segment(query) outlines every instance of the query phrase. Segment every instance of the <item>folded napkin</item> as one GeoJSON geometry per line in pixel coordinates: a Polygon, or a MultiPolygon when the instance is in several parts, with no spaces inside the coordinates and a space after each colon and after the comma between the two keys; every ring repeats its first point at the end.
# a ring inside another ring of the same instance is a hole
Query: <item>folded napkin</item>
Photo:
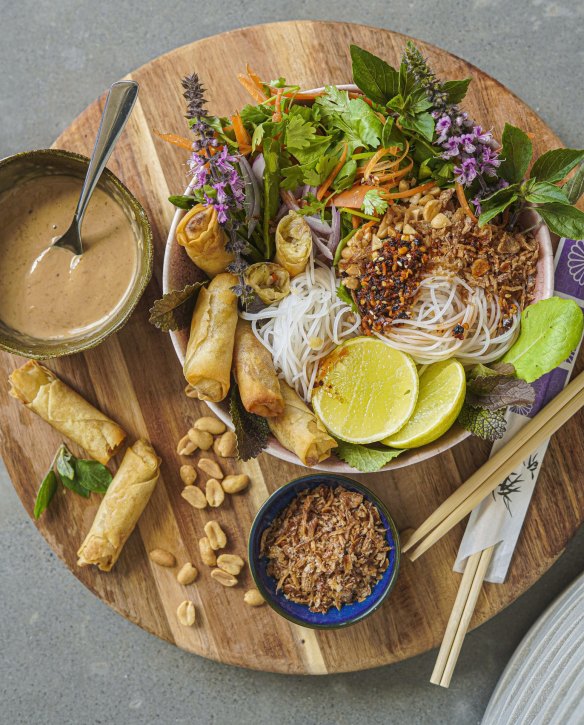
{"type": "MultiPolygon", "coordinates": [[[[549,439],[537,449],[486,498],[472,511],[453,569],[458,572],[463,572],[468,557],[491,546],[496,546],[485,580],[494,583],[504,583],[549,442],[549,439]]],[[[511,438],[543,407],[565,387],[571,375],[580,345],[568,359],[557,368],[535,382],[536,400],[531,408],[510,408],[507,413],[507,429],[503,438],[495,442],[491,451],[492,456],[511,438]]],[[[572,299],[584,309],[584,242],[561,238],[555,257],[555,296],[572,299]]]]}

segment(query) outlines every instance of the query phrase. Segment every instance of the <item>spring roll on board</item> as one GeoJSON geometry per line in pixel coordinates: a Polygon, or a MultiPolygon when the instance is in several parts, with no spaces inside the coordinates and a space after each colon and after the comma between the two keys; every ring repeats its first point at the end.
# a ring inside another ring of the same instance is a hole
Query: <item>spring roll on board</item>
{"type": "Polygon", "coordinates": [[[243,406],[247,411],[263,417],[273,417],[284,413],[284,403],[271,354],[255,336],[250,324],[240,318],[236,326],[233,368],[243,406]]]}
{"type": "Polygon", "coordinates": [[[105,465],[115,453],[126,437],[125,431],[117,424],[89,403],[84,398],[63,382],[47,368],[35,361],[31,360],[12,372],[9,378],[11,384],[10,395],[24,403],[28,408],[36,413],[53,427],[79,445],[92,457],[105,465]]]}
{"type": "Polygon", "coordinates": [[[285,405],[285,410],[280,416],[268,419],[269,426],[273,434],[284,447],[296,454],[301,461],[307,466],[312,466],[329,458],[332,449],[338,445],[335,440],[329,436],[324,426],[293,389],[284,381],[280,380],[280,386],[285,405]]]}
{"type": "Polygon", "coordinates": [[[224,271],[229,264],[234,261],[234,254],[226,251],[225,246],[227,239],[225,233],[219,223],[217,213],[214,207],[201,204],[196,204],[182,219],[177,228],[176,237],[178,244],[184,247],[191,260],[211,278],[224,271]]]}
{"type": "Polygon", "coordinates": [[[312,237],[310,228],[303,216],[294,211],[290,211],[287,215],[280,220],[276,229],[275,241],[276,249],[275,262],[279,264],[290,273],[290,277],[294,277],[304,271],[308,263],[312,247],[312,237]]]}
{"type": "Polygon", "coordinates": [[[238,317],[237,312],[237,298],[231,288],[238,283],[238,277],[229,273],[223,273],[216,276],[207,287],[200,290],[193,315],[183,369],[184,375],[189,385],[188,389],[191,396],[215,402],[223,400],[229,391],[235,332],[238,317]]]}
{"type": "Polygon", "coordinates": [[[135,527],[139,518],[147,504],[158,480],[160,460],[151,445],[143,440],[139,440],[127,449],[121,463],[102,500],[90,530],[77,553],[79,566],[96,565],[101,571],[110,571],[119,557],[125,543],[135,527]]]}

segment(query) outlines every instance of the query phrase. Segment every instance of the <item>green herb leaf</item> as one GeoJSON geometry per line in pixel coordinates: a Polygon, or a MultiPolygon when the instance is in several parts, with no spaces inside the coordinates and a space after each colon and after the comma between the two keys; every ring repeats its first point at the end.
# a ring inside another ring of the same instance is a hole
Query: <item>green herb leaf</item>
{"type": "Polygon", "coordinates": [[[35,520],[38,520],[47,508],[58,488],[58,482],[57,477],[52,467],[45,476],[38,491],[34,507],[33,513],[35,520]]]}
{"type": "Polygon", "coordinates": [[[337,442],[338,446],[335,450],[336,455],[347,464],[360,471],[365,472],[374,472],[379,470],[404,451],[399,449],[375,447],[349,443],[339,439],[337,442]]]}
{"type": "Polygon", "coordinates": [[[201,287],[208,284],[208,280],[187,285],[181,290],[173,290],[167,293],[161,298],[155,301],[150,310],[149,322],[159,329],[166,332],[179,330],[187,327],[190,323],[196,300],[201,287]]]}
{"type": "Polygon", "coordinates": [[[475,408],[465,403],[462,408],[458,418],[458,423],[467,430],[479,437],[485,440],[494,441],[503,437],[506,429],[505,409],[493,410],[489,410],[482,408],[475,408]]]}
{"type": "Polygon", "coordinates": [[[343,140],[349,144],[349,153],[359,146],[378,148],[383,128],[381,122],[371,107],[361,99],[350,99],[347,91],[342,91],[332,86],[326,86],[324,94],[315,101],[314,108],[321,112],[322,120],[329,134],[336,128],[343,133],[343,140]]]}
{"type": "Polygon", "coordinates": [[[388,203],[381,195],[379,190],[371,189],[365,194],[362,206],[363,211],[367,214],[371,215],[376,214],[382,214],[388,209],[388,203]]]}
{"type": "Polygon", "coordinates": [[[405,145],[405,137],[395,123],[393,117],[388,117],[382,129],[381,144],[385,149],[393,146],[404,147],[405,145]]]}
{"type": "Polygon", "coordinates": [[[81,459],[75,459],[74,463],[76,479],[80,486],[89,491],[100,493],[105,493],[112,479],[112,475],[105,465],[95,460],[81,459]]]}
{"type": "MultiPolygon", "coordinates": [[[[337,266],[341,258],[341,253],[344,248],[348,242],[356,233],[359,229],[351,229],[346,236],[342,238],[337,247],[335,251],[333,262],[333,266],[337,266]]],[[[340,299],[344,299],[339,295],[339,291],[337,289],[337,295],[340,299]]],[[[354,306],[354,303],[351,296],[351,302],[354,306]]],[[[346,292],[346,288],[342,287],[346,292]]]]}
{"type": "Polygon", "coordinates": [[[80,484],[75,475],[74,475],[73,479],[63,475],[60,475],[61,482],[65,487],[83,497],[88,498],[90,495],[90,491],[85,488],[80,484]]]}
{"type": "Polygon", "coordinates": [[[530,177],[535,178],[539,181],[545,181],[552,182],[561,180],[568,174],[571,169],[584,160],[584,150],[570,149],[556,149],[547,152],[540,156],[535,162],[531,170],[530,177]]]}
{"type": "Polygon", "coordinates": [[[351,45],[350,50],[352,61],[352,69],[354,82],[371,100],[384,105],[399,92],[399,72],[394,68],[381,59],[355,45],[351,45]]]}
{"type": "Polygon", "coordinates": [[[528,306],[523,312],[521,319],[521,329],[519,337],[502,359],[503,363],[511,363],[515,368],[516,376],[528,382],[533,382],[562,363],[576,348],[581,338],[584,325],[584,316],[576,301],[553,297],[528,306]]]}
{"type": "Polygon", "coordinates": [[[279,190],[281,177],[280,164],[281,143],[275,139],[269,138],[264,141],[263,148],[263,153],[265,161],[265,167],[263,176],[264,186],[264,210],[263,223],[264,249],[267,259],[270,260],[273,255],[273,238],[270,232],[270,222],[272,218],[276,213],[278,209],[280,201],[279,190]]]}
{"type": "Polygon", "coordinates": [[[238,459],[245,461],[256,457],[266,448],[270,432],[267,419],[246,411],[241,400],[237,384],[232,380],[229,408],[237,440],[238,459]]]}
{"type": "Polygon", "coordinates": [[[354,181],[357,169],[357,162],[353,159],[349,159],[343,166],[335,178],[333,184],[333,189],[338,192],[351,187],[354,181]]]}
{"type": "Polygon", "coordinates": [[[569,204],[569,201],[564,190],[556,185],[549,182],[538,182],[530,185],[526,190],[525,197],[526,201],[536,204],[551,203],[569,204]]]}
{"type": "Polygon", "coordinates": [[[531,141],[525,132],[518,128],[508,123],[505,126],[502,137],[502,146],[501,157],[504,159],[499,169],[499,174],[511,184],[520,182],[524,177],[532,157],[533,149],[531,141]]]}
{"type": "Polygon", "coordinates": [[[285,143],[287,151],[293,156],[302,164],[311,164],[316,162],[323,154],[331,139],[331,136],[327,136],[317,135],[317,130],[316,126],[299,115],[293,115],[290,119],[286,128],[285,143]]]}
{"type": "Polygon", "coordinates": [[[481,202],[482,211],[479,217],[479,226],[482,226],[501,213],[509,206],[517,200],[518,196],[518,189],[516,185],[513,185],[499,190],[489,197],[481,202]]]}
{"type": "Polygon", "coordinates": [[[338,298],[350,307],[355,313],[359,313],[355,302],[349,290],[341,283],[337,288],[336,292],[338,298]]]}
{"type": "Polygon", "coordinates": [[[581,163],[574,175],[562,188],[566,195],[570,204],[576,204],[584,192],[584,163],[581,163]]]}
{"type": "Polygon", "coordinates": [[[550,230],[561,237],[565,237],[575,240],[584,240],[584,213],[575,207],[565,204],[552,203],[543,205],[537,207],[536,210],[543,218],[550,230]]]}
{"type": "Polygon", "coordinates": [[[70,479],[74,479],[75,475],[74,464],[75,458],[64,444],[58,450],[56,461],[56,467],[60,476],[70,479]]]}
{"type": "Polygon", "coordinates": [[[430,113],[425,112],[412,117],[402,116],[401,119],[402,127],[411,130],[415,131],[428,141],[432,141],[434,133],[435,122],[430,113]]]}
{"type": "Polygon", "coordinates": [[[459,104],[463,100],[467,93],[469,85],[472,79],[467,77],[466,79],[446,81],[442,85],[442,90],[447,93],[449,103],[455,105],[459,104]]]}
{"type": "Polygon", "coordinates": [[[189,210],[199,202],[195,196],[181,195],[172,195],[168,197],[168,201],[177,207],[185,210],[189,210]]]}
{"type": "Polygon", "coordinates": [[[535,390],[531,385],[523,380],[513,376],[497,374],[494,370],[492,374],[477,377],[468,381],[466,394],[465,403],[476,408],[484,408],[488,410],[498,410],[513,405],[531,406],[535,401],[535,390]]]}

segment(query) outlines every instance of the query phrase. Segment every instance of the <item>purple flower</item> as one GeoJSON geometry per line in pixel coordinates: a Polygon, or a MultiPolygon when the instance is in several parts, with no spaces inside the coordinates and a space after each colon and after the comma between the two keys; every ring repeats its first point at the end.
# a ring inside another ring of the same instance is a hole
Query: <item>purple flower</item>
{"type": "Polygon", "coordinates": [[[475,158],[470,157],[463,160],[462,163],[454,168],[454,172],[456,175],[456,181],[461,184],[466,185],[471,183],[477,176],[478,171],[477,168],[477,162],[475,158]]]}
{"type": "Polygon", "coordinates": [[[436,131],[439,135],[437,139],[437,144],[443,144],[447,137],[448,132],[452,125],[452,121],[448,115],[443,115],[437,120],[435,128],[436,131]]]}
{"type": "Polygon", "coordinates": [[[443,158],[447,159],[459,156],[460,152],[459,146],[460,142],[460,137],[456,136],[449,137],[443,145],[443,147],[445,150],[443,154],[442,153],[443,158]]]}
{"type": "Polygon", "coordinates": [[[471,154],[475,152],[476,148],[475,144],[473,143],[475,140],[475,136],[472,134],[464,134],[459,137],[461,146],[463,150],[466,154],[471,154]]]}

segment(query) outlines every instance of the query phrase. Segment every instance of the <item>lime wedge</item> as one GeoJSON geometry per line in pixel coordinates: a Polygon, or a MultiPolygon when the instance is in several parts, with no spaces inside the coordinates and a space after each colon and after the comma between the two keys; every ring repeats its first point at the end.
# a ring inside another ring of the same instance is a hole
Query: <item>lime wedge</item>
{"type": "Polygon", "coordinates": [[[320,363],[317,382],[312,399],[314,411],[333,436],[352,443],[369,443],[379,441],[396,432],[404,426],[414,411],[418,394],[418,377],[415,364],[410,356],[394,349],[370,337],[356,337],[344,343],[323,359],[320,363]]]}
{"type": "Polygon", "coordinates": [[[412,416],[403,428],[383,441],[386,445],[397,448],[412,448],[422,446],[435,440],[444,434],[453,424],[457,418],[465,398],[466,380],[463,367],[455,358],[429,365],[420,376],[420,384],[417,404],[412,416]]]}

